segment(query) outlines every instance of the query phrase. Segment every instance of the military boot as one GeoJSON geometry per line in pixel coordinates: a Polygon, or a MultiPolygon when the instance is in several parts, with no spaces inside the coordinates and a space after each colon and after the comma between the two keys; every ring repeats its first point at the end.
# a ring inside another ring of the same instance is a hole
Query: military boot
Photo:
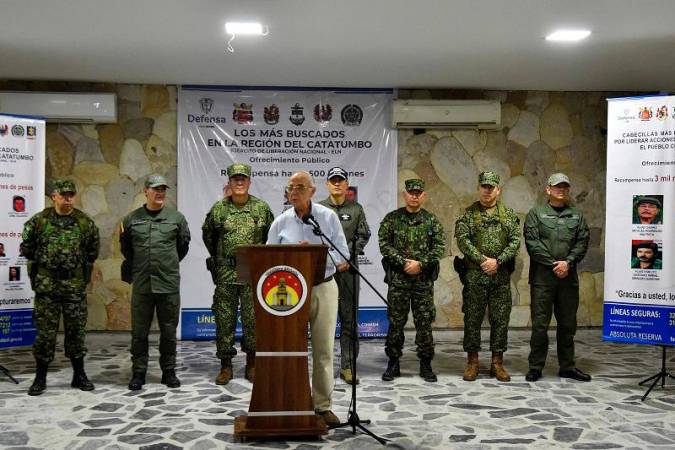
{"type": "Polygon", "coordinates": [[[161,383],[165,385],[170,388],[177,388],[181,386],[180,380],[177,377],[174,369],[167,369],[162,371],[161,383]]]}
{"type": "Polygon", "coordinates": [[[387,368],[382,376],[382,381],[392,381],[396,377],[400,377],[400,367],[398,358],[390,358],[388,364],[387,368]]]}
{"type": "Polygon", "coordinates": [[[35,378],[33,382],[28,391],[28,395],[34,396],[41,395],[46,389],[46,378],[48,370],[48,364],[42,362],[36,361],[36,371],[35,378]]]}
{"type": "Polygon", "coordinates": [[[498,381],[507,382],[511,380],[510,376],[503,366],[503,352],[493,352],[492,357],[490,371],[490,376],[495,377],[498,381]]]}
{"type": "Polygon", "coordinates": [[[431,359],[427,358],[422,358],[420,361],[420,370],[419,374],[425,381],[430,382],[437,382],[437,376],[433,371],[431,365],[431,359]]]}
{"type": "Polygon", "coordinates": [[[83,391],[90,391],[94,390],[94,385],[90,381],[87,376],[84,369],[84,362],[82,357],[78,358],[72,358],[71,361],[73,369],[73,377],[71,383],[71,387],[78,388],[83,391]]]}
{"type": "Polygon", "coordinates": [[[227,385],[232,378],[232,364],[231,359],[221,359],[221,368],[220,372],[216,378],[214,382],[218,385],[227,385]]]}
{"type": "Polygon", "coordinates": [[[246,355],[245,377],[249,382],[253,383],[255,375],[255,352],[251,352],[246,355]]]}
{"type": "Polygon", "coordinates": [[[134,391],[141,390],[146,381],[145,378],[146,374],[145,371],[133,371],[132,375],[132,379],[130,381],[128,385],[128,389],[134,391]]]}
{"type": "Polygon", "coordinates": [[[463,380],[468,381],[475,381],[478,375],[479,367],[478,352],[467,352],[467,365],[464,372],[463,376],[463,380]]]}

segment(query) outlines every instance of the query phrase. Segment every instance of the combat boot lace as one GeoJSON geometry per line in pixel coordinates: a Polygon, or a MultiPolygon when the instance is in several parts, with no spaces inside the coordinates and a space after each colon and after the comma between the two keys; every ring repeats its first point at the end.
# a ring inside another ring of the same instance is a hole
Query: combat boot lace
{"type": "Polygon", "coordinates": [[[255,374],[255,352],[251,352],[246,354],[245,379],[252,383],[254,382],[255,374]]]}
{"type": "Polygon", "coordinates": [[[382,381],[392,381],[396,377],[400,377],[400,367],[398,359],[390,358],[388,364],[387,368],[382,376],[382,381]]]}
{"type": "Polygon", "coordinates": [[[37,361],[35,378],[33,382],[28,391],[28,395],[33,396],[41,395],[46,389],[46,379],[48,368],[48,364],[37,361]]]}
{"type": "Polygon", "coordinates": [[[227,385],[232,378],[232,364],[231,359],[221,359],[221,369],[214,382],[218,385],[227,385]]]}
{"type": "Polygon", "coordinates": [[[177,388],[181,386],[180,380],[177,377],[174,369],[165,369],[162,374],[161,383],[165,385],[170,388],[177,388]]]}
{"type": "Polygon", "coordinates": [[[84,367],[84,362],[82,357],[78,358],[72,358],[71,361],[73,369],[73,377],[71,383],[71,387],[79,389],[83,391],[90,391],[94,390],[94,386],[88,378],[85,372],[84,367]]]}
{"type": "Polygon", "coordinates": [[[134,371],[132,374],[132,378],[128,385],[128,389],[134,391],[141,390],[146,381],[145,380],[145,372],[141,371],[134,371]]]}
{"type": "Polygon", "coordinates": [[[479,371],[479,365],[478,352],[468,352],[467,357],[467,364],[463,376],[463,380],[468,381],[476,381],[479,371]]]}
{"type": "Polygon", "coordinates": [[[507,382],[511,380],[510,376],[506,370],[503,365],[503,352],[493,352],[492,357],[490,371],[490,376],[495,377],[498,381],[507,382]]]}
{"type": "Polygon", "coordinates": [[[437,382],[437,376],[433,371],[431,365],[431,359],[425,358],[420,360],[420,370],[419,375],[427,382],[437,382]]]}

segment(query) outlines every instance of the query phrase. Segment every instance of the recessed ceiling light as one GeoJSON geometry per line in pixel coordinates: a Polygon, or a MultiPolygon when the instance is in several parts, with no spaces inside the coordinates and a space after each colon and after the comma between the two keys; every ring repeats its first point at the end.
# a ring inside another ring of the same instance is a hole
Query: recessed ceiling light
{"type": "Polygon", "coordinates": [[[255,22],[227,22],[225,25],[225,29],[226,33],[234,35],[263,35],[264,33],[263,25],[259,23],[255,22]]]}
{"type": "Polygon", "coordinates": [[[579,41],[584,39],[591,35],[591,30],[564,30],[558,30],[546,36],[546,40],[553,41],[565,41],[569,42],[574,41],[579,41]]]}

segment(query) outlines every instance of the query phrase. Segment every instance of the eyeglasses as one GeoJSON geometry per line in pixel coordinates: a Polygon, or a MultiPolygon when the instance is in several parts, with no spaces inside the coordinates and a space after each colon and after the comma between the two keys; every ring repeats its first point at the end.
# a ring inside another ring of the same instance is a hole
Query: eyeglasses
{"type": "Polygon", "coordinates": [[[302,184],[297,184],[299,185],[288,185],[284,188],[286,193],[290,193],[294,191],[300,192],[304,192],[308,190],[310,188],[309,187],[302,184]]]}

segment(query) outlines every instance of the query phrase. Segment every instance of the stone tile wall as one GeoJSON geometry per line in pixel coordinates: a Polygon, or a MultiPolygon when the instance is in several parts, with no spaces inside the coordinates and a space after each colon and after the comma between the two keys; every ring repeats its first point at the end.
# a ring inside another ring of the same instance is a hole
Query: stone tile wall
{"type": "MultiPolygon", "coordinates": [[[[461,210],[475,200],[477,174],[483,170],[496,170],[504,179],[503,200],[523,218],[533,204],[544,200],[543,189],[548,175],[554,171],[566,171],[572,180],[574,201],[587,217],[592,231],[590,252],[581,265],[581,303],[578,316],[580,326],[600,326],[602,321],[605,158],[606,101],[604,93],[496,91],[475,92],[400,90],[400,98],[480,98],[499,99],[502,103],[503,129],[498,131],[399,130],[399,183],[412,176],[425,178],[428,188],[428,208],[441,218],[450,242],[448,256],[443,259],[440,280],[436,285],[437,327],[462,327],[461,286],[452,268],[452,256],[459,253],[453,238],[454,222],[461,210]]],[[[171,185],[168,204],[176,205],[176,86],[0,81],[0,90],[98,91],[116,92],[118,96],[118,123],[93,125],[47,125],[47,179],[64,176],[73,177],[79,187],[78,206],[94,218],[101,231],[101,252],[88,293],[89,318],[88,327],[93,330],[127,330],[130,326],[130,288],[119,277],[121,258],[118,242],[118,223],[125,214],[143,204],[142,183],[147,173],[165,174],[171,185]]],[[[523,244],[512,283],[514,298],[511,326],[522,327],[529,326],[529,287],[527,283],[528,259],[523,244]]]]}

